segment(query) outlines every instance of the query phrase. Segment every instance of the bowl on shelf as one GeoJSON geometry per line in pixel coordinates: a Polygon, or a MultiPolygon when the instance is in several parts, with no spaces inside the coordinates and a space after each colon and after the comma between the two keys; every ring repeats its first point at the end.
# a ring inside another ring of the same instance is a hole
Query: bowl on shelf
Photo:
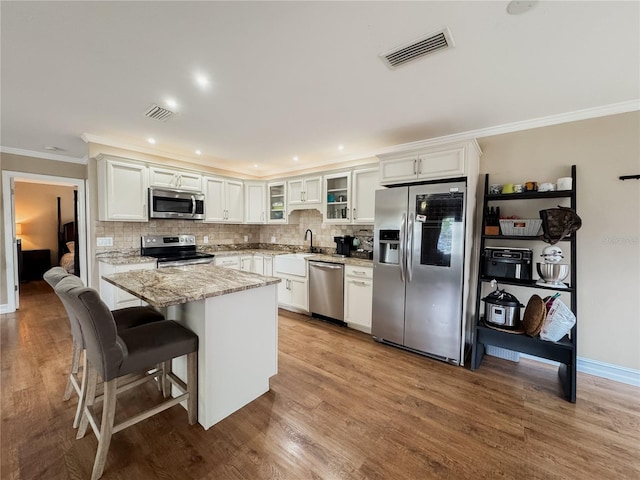
{"type": "Polygon", "coordinates": [[[550,286],[563,287],[567,286],[562,282],[567,276],[569,272],[569,264],[551,263],[536,263],[538,273],[542,280],[542,284],[550,286]]]}

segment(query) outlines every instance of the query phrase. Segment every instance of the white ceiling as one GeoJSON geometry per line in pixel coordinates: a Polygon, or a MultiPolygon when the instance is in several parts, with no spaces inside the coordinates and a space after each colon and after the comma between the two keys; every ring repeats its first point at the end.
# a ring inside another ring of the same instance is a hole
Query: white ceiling
{"type": "Polygon", "coordinates": [[[640,2],[542,1],[526,14],[508,15],[505,1],[382,2],[1,2],[1,147],[43,153],[45,145],[62,148],[56,154],[80,159],[87,154],[86,139],[260,176],[365,157],[389,146],[640,99],[640,2]],[[456,46],[390,71],[377,55],[446,26],[451,32],[456,46]],[[178,101],[177,115],[164,123],[143,116],[152,103],[162,104],[170,96],[178,101]],[[210,77],[210,87],[203,91],[193,80],[198,71],[210,77]],[[153,148],[145,140],[152,135],[158,142],[153,148]]]}

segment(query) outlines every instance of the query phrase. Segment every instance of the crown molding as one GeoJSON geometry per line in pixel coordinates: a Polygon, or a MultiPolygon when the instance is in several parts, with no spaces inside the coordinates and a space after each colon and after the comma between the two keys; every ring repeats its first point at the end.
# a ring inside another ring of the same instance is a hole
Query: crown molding
{"type": "MultiPolygon", "coordinates": [[[[293,175],[302,174],[306,171],[319,169],[324,167],[335,168],[362,163],[368,163],[382,155],[435,147],[455,142],[472,141],[478,153],[482,153],[475,139],[584,120],[636,111],[640,110],[640,98],[628,101],[532,119],[489,127],[423,140],[385,147],[312,164],[296,167],[274,168],[258,176],[256,172],[251,175],[255,180],[274,178],[283,175],[293,175]]],[[[151,155],[207,166],[213,168],[222,168],[203,163],[203,159],[166,152],[144,146],[128,144],[104,137],[83,133],[80,138],[87,143],[95,143],[151,155]]],[[[237,174],[247,175],[246,172],[233,170],[227,167],[222,170],[237,174]]]]}
{"type": "Polygon", "coordinates": [[[81,158],[73,157],[62,155],[27,150],[10,147],[0,146],[0,152],[5,153],[44,159],[79,164],[87,164],[88,160],[88,156],[86,155],[81,158]]]}

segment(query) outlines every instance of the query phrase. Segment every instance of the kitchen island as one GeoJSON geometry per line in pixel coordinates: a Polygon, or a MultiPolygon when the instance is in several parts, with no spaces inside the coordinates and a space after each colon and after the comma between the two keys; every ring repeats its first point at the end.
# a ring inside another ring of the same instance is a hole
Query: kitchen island
{"type": "MultiPolygon", "coordinates": [[[[278,335],[277,285],[281,279],[209,265],[188,266],[126,272],[103,276],[104,280],[139,298],[162,311],[167,319],[175,320],[196,333],[199,338],[198,367],[198,422],[207,429],[269,390],[269,378],[277,373],[278,335]]],[[[184,380],[186,376],[186,359],[180,358],[173,361],[174,372],[184,380]]]]}

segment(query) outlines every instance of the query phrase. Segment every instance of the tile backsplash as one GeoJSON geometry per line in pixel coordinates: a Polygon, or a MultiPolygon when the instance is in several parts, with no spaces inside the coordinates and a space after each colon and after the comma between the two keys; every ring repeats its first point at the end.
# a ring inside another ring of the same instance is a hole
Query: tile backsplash
{"type": "Polygon", "coordinates": [[[215,246],[250,244],[271,244],[274,236],[276,244],[295,246],[308,246],[310,241],[304,241],[304,233],[308,227],[313,233],[313,245],[327,251],[335,248],[333,236],[346,235],[358,236],[364,240],[372,235],[373,225],[341,225],[325,224],[321,213],[316,210],[296,210],[290,215],[288,224],[249,225],[204,223],[185,220],[152,220],[148,222],[95,222],[95,237],[113,237],[113,246],[105,247],[96,247],[96,254],[113,250],[135,250],[140,248],[140,237],[144,235],[159,235],[194,234],[198,245],[204,245],[204,236],[208,237],[209,245],[215,246]],[[246,235],[247,241],[243,240],[246,235]]]}

